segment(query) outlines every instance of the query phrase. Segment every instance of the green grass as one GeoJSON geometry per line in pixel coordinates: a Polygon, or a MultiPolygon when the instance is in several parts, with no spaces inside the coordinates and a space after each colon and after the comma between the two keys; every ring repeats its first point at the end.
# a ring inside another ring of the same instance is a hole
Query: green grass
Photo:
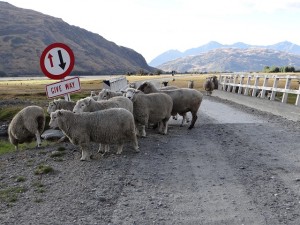
{"type": "Polygon", "coordinates": [[[15,148],[10,142],[6,141],[2,141],[1,139],[0,144],[0,155],[1,155],[11,152],[15,151],[15,148]]]}
{"type": "Polygon", "coordinates": [[[16,182],[22,182],[26,181],[26,178],[22,176],[18,176],[16,179],[16,182]]]}
{"type": "Polygon", "coordinates": [[[47,174],[52,172],[54,171],[52,167],[48,165],[40,164],[42,165],[40,165],[36,168],[35,173],[37,175],[47,174]]]}
{"type": "Polygon", "coordinates": [[[4,189],[0,190],[0,200],[6,202],[13,203],[11,202],[16,202],[18,199],[18,194],[23,193],[27,190],[23,187],[11,187],[4,189]]]}
{"type": "Polygon", "coordinates": [[[24,108],[20,106],[13,106],[11,107],[1,108],[0,111],[0,121],[7,121],[12,119],[16,113],[17,113],[22,109],[24,108]]]}

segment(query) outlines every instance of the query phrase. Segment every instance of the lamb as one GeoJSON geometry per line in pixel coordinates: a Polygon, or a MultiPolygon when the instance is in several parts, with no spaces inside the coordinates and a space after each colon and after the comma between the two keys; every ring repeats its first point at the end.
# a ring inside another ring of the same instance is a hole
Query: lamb
{"type": "Polygon", "coordinates": [[[25,142],[31,142],[34,137],[36,138],[37,143],[37,147],[41,147],[41,140],[40,136],[43,131],[44,131],[45,123],[45,117],[43,108],[42,108],[38,106],[27,106],[16,114],[13,118],[9,125],[8,130],[9,137],[10,143],[14,145],[16,150],[18,150],[18,144],[21,144],[25,142]]]}
{"type": "Polygon", "coordinates": [[[66,110],[59,110],[50,114],[51,119],[48,125],[53,128],[58,127],[62,130],[74,145],[79,145],[81,149],[82,153],[81,159],[82,161],[90,159],[90,154],[88,149],[91,142],[102,143],[106,145],[113,144],[117,144],[117,154],[121,154],[123,150],[123,145],[127,142],[131,142],[136,152],[139,152],[139,148],[135,130],[134,117],[128,110],[120,108],[113,108],[95,112],[76,114],[66,110]]]}
{"type": "Polygon", "coordinates": [[[104,89],[100,92],[99,93],[97,101],[102,100],[107,100],[113,97],[120,96],[124,95],[123,94],[122,92],[115,92],[111,90],[107,89],[104,89]]]}
{"type": "Polygon", "coordinates": [[[142,131],[141,137],[146,137],[146,133],[145,128],[149,123],[158,124],[159,126],[159,133],[167,134],[168,122],[169,118],[171,117],[171,113],[173,105],[173,101],[172,101],[171,97],[163,93],[155,93],[147,95],[135,89],[131,88],[127,88],[125,91],[125,96],[133,101],[133,113],[137,129],[139,135],[139,129],[141,125],[142,131]]]}
{"type": "Polygon", "coordinates": [[[126,109],[132,113],[133,111],[133,105],[131,101],[127,98],[122,96],[117,96],[107,100],[95,101],[92,97],[87,97],[83,99],[77,101],[75,107],[74,105],[73,111],[74,113],[91,112],[102,110],[110,108],[122,108],[126,109]]]}
{"type": "Polygon", "coordinates": [[[207,79],[206,77],[206,80],[203,85],[204,89],[205,89],[206,93],[207,96],[211,96],[212,92],[214,89],[214,84],[212,80],[212,77],[208,77],[207,79]]]}
{"type": "Polygon", "coordinates": [[[173,102],[173,106],[171,114],[174,116],[178,113],[179,115],[183,116],[183,120],[182,121],[181,126],[183,126],[183,124],[186,119],[186,113],[190,111],[192,115],[192,120],[190,125],[188,129],[192,129],[198,117],[197,118],[197,113],[200,106],[203,98],[203,94],[200,92],[194,89],[185,88],[181,88],[172,90],[159,90],[150,82],[146,81],[137,89],[140,90],[147,94],[148,93],[163,93],[167,94],[172,98],[173,102]]]}
{"type": "Polygon", "coordinates": [[[67,101],[63,99],[57,99],[59,100],[55,100],[51,102],[50,101],[47,109],[47,111],[50,115],[51,112],[55,112],[56,110],[63,109],[72,111],[76,103],[76,102],[71,101],[67,101]]]}

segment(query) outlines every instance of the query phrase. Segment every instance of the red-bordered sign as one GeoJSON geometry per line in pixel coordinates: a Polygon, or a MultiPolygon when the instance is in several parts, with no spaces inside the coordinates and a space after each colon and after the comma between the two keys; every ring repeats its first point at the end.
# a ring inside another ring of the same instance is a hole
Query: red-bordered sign
{"type": "Polygon", "coordinates": [[[52,98],[58,96],[65,95],[69,93],[72,93],[80,91],[80,82],[78,77],[74,77],[74,78],[67,79],[65,80],[47,85],[46,86],[46,91],[48,98],[52,98]]]}
{"type": "Polygon", "coordinates": [[[51,79],[62,79],[70,74],[74,66],[75,60],[74,54],[72,50],[66,45],[62,43],[54,43],[45,48],[40,58],[40,66],[42,71],[45,75],[51,79]]]}

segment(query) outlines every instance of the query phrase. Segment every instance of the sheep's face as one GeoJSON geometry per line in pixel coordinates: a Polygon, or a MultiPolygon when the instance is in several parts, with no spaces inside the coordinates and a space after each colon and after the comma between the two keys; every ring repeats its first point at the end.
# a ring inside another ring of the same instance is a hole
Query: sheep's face
{"type": "Polygon", "coordinates": [[[89,111],[87,110],[88,106],[88,102],[84,100],[80,100],[78,101],[77,102],[75,106],[74,105],[73,112],[76,113],[81,113],[89,111]]]}
{"type": "Polygon", "coordinates": [[[49,102],[49,104],[47,110],[48,114],[52,113],[50,112],[55,112],[57,108],[56,105],[56,103],[54,102],[49,102]]]}
{"type": "Polygon", "coordinates": [[[57,128],[58,126],[58,120],[57,122],[58,118],[58,112],[59,112],[61,111],[57,111],[55,112],[51,112],[50,115],[50,119],[51,117],[49,124],[50,127],[53,128],[57,128]]]}
{"type": "Polygon", "coordinates": [[[131,100],[132,101],[133,101],[136,99],[133,97],[141,91],[139,91],[133,88],[127,88],[125,92],[124,91],[124,96],[131,100]]]}
{"type": "Polygon", "coordinates": [[[154,92],[153,91],[152,88],[153,90],[153,86],[152,84],[148,82],[145,82],[137,89],[147,94],[150,93],[154,92]]]}
{"type": "Polygon", "coordinates": [[[109,92],[105,89],[104,89],[99,93],[98,98],[98,100],[107,100],[109,96],[108,93],[109,92]]]}

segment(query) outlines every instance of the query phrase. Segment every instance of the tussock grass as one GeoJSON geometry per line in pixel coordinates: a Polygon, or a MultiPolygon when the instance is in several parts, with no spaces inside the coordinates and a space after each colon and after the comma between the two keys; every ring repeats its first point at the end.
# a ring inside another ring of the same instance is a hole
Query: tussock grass
{"type": "Polygon", "coordinates": [[[9,188],[1,189],[0,190],[0,200],[6,202],[10,203],[15,202],[18,200],[18,194],[26,192],[26,188],[22,187],[7,187],[9,188]]]}
{"type": "Polygon", "coordinates": [[[53,172],[54,170],[51,166],[42,164],[40,165],[36,168],[35,173],[37,175],[47,174],[53,172]]]}

